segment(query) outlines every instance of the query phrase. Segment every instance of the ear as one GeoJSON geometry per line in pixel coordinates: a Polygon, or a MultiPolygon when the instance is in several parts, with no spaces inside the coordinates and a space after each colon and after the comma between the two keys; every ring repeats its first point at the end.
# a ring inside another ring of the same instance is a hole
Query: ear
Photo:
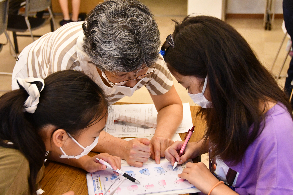
{"type": "Polygon", "coordinates": [[[56,147],[58,147],[58,148],[63,146],[65,142],[69,137],[65,130],[63,129],[58,129],[55,131],[54,132],[52,136],[52,140],[56,147]]]}

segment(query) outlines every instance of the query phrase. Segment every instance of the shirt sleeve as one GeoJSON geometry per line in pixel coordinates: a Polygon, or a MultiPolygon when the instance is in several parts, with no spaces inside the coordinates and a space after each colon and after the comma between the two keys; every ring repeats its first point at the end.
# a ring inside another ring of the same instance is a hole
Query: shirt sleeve
{"type": "Polygon", "coordinates": [[[293,170],[292,163],[293,159],[292,142],[293,137],[292,124],[292,120],[290,115],[284,110],[283,113],[279,113],[272,117],[271,121],[267,121],[268,131],[264,130],[261,137],[259,144],[260,147],[256,148],[256,154],[259,158],[259,171],[255,171],[258,175],[258,177],[255,194],[264,195],[293,195],[293,170]]]}
{"type": "Polygon", "coordinates": [[[164,63],[163,59],[159,58],[156,63],[154,67],[156,69],[154,73],[152,74],[152,78],[145,86],[150,93],[150,94],[155,95],[162,95],[166,93],[170,90],[173,85],[173,79],[167,67],[165,61],[164,63]]]}

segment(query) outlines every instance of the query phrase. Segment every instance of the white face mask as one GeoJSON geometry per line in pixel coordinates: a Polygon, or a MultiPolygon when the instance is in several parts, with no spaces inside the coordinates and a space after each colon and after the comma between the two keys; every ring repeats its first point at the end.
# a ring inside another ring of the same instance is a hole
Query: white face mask
{"type": "MultiPolygon", "coordinates": [[[[114,85],[113,88],[117,90],[119,92],[120,92],[126,96],[127,96],[131,97],[136,90],[139,84],[144,78],[141,79],[136,83],[134,87],[130,88],[132,87],[129,87],[122,85],[123,86],[119,85],[114,85]]],[[[144,75],[147,75],[152,73],[157,69],[153,68],[149,68],[146,74],[144,75]]]]}
{"type": "Polygon", "coordinates": [[[130,96],[129,97],[133,95],[133,94],[137,88],[138,84],[140,81],[135,85],[135,86],[131,88],[132,87],[123,86],[115,85],[114,84],[113,89],[115,89],[118,91],[116,92],[120,92],[126,96],[130,96]]]}
{"type": "Polygon", "coordinates": [[[205,98],[204,93],[206,89],[207,83],[207,76],[206,76],[203,88],[201,93],[193,94],[188,93],[191,98],[193,101],[195,103],[203,108],[211,108],[212,106],[212,102],[209,101],[205,98]]]}
{"type": "Polygon", "coordinates": [[[92,144],[84,148],[81,144],[79,144],[68,132],[68,134],[74,142],[78,144],[82,149],[83,147],[83,151],[82,153],[78,155],[72,156],[66,154],[60,146],[60,150],[62,151],[63,155],[60,156],[60,158],[73,158],[77,159],[81,158],[81,157],[86,155],[97,145],[98,141],[98,137],[96,137],[92,144]]]}

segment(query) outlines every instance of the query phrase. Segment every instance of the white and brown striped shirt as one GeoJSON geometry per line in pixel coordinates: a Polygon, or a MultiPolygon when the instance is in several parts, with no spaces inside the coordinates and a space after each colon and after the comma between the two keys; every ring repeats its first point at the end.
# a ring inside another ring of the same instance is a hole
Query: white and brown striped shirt
{"type": "MultiPolygon", "coordinates": [[[[104,91],[108,98],[110,104],[113,104],[128,94],[124,94],[120,91],[106,85],[104,83],[100,77],[95,65],[91,63],[89,58],[82,49],[83,37],[82,22],[73,22],[59,28],[55,31],[46,34],[25,48],[19,57],[16,67],[19,66],[18,70],[23,72],[26,71],[28,76],[44,78],[53,73],[62,70],[72,69],[75,70],[82,71],[93,79],[104,91]]],[[[159,95],[164,94],[169,91],[173,84],[173,81],[170,73],[167,68],[165,63],[161,57],[157,61],[154,67],[155,71],[144,78],[134,87],[134,91],[139,89],[144,85],[152,95],[159,95]]],[[[22,77],[18,73],[14,70],[13,77],[22,77]]]]}

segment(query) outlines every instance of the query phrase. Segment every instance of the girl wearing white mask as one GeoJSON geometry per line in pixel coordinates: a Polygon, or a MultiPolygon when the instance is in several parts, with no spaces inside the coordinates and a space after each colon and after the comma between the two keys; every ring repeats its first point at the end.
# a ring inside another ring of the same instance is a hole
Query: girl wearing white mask
{"type": "Polygon", "coordinates": [[[181,24],[177,23],[173,34],[168,36],[162,48],[162,53],[169,69],[181,85],[185,87],[195,103],[202,107],[200,111],[206,120],[207,126],[204,137],[201,141],[188,144],[184,154],[180,158],[178,154],[183,142],[176,142],[165,151],[165,156],[173,165],[176,159],[180,165],[188,159],[196,157],[204,153],[209,152],[211,159],[216,158],[225,163],[228,167],[223,177],[214,174],[212,169],[214,164],[210,164],[210,170],[202,163],[188,163],[179,177],[186,179],[203,193],[211,195],[222,194],[244,194],[278,195],[285,194],[293,194],[293,168],[291,164],[293,157],[292,145],[293,132],[292,109],[285,94],[280,88],[272,76],[258,60],[249,45],[235,29],[226,23],[216,18],[207,16],[199,16],[195,17],[186,17],[181,24]]]}
{"type": "MultiPolygon", "coordinates": [[[[36,185],[42,177],[44,161],[48,158],[52,150],[60,159],[69,158],[82,159],[83,156],[87,155],[98,142],[98,138],[106,123],[108,103],[102,90],[98,85],[82,72],[70,70],[55,73],[47,77],[45,80],[38,78],[16,79],[20,89],[9,92],[0,97],[0,116],[1,120],[0,133],[0,188],[1,194],[36,194],[37,189],[36,185]]],[[[97,162],[96,158],[101,158],[108,162],[116,169],[121,167],[120,158],[105,153],[101,153],[90,158],[85,163],[92,171],[103,170],[107,167],[97,162]]],[[[74,194],[74,192],[69,192],[66,194],[74,194]]]]}

